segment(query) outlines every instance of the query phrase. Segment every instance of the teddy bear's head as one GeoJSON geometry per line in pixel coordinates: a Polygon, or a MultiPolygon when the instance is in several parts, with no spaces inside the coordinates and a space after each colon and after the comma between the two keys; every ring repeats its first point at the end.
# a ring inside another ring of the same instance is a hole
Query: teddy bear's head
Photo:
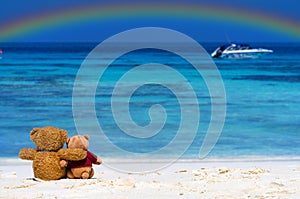
{"type": "Polygon", "coordinates": [[[87,150],[89,146],[89,136],[87,135],[81,136],[83,135],[77,135],[72,137],[67,140],[67,144],[68,148],[79,148],[85,150],[87,150]]]}
{"type": "Polygon", "coordinates": [[[30,132],[30,136],[31,140],[35,143],[38,151],[46,150],[49,151],[57,151],[62,148],[64,144],[67,140],[68,139],[68,135],[66,131],[65,130],[49,126],[47,127],[39,128],[35,128],[30,132]]]}

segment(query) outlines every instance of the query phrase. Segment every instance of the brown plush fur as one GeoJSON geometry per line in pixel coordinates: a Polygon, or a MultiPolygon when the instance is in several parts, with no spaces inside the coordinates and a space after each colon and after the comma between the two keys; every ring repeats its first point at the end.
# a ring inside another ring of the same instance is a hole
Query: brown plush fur
{"type": "MultiPolygon", "coordinates": [[[[71,179],[77,178],[86,179],[92,178],[94,174],[94,171],[92,167],[88,166],[82,166],[84,167],[71,168],[67,170],[67,177],[71,179]]],[[[73,136],[73,137],[68,139],[67,144],[69,149],[79,149],[88,150],[89,142],[89,136],[85,135],[85,136],[77,135],[78,136],[73,136]]],[[[103,162],[102,161],[98,156],[97,159],[96,164],[99,165],[103,162]]]]}
{"type": "Polygon", "coordinates": [[[86,151],[79,149],[62,149],[63,145],[67,141],[68,137],[66,130],[50,127],[34,128],[30,133],[30,137],[32,141],[36,144],[36,150],[31,148],[25,148],[20,150],[19,155],[21,159],[29,160],[33,160],[33,165],[34,176],[43,180],[57,180],[66,177],[66,172],[67,160],[71,160],[76,161],[86,158],[86,151]]]}

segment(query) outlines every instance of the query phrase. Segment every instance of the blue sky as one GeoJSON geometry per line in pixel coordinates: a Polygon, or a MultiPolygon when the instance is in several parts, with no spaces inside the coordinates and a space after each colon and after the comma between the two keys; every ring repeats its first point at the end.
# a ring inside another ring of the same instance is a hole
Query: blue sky
{"type": "MultiPolygon", "coordinates": [[[[299,42],[300,38],[258,26],[239,23],[235,23],[231,21],[226,21],[203,18],[179,17],[170,16],[161,18],[153,16],[142,17],[144,16],[130,17],[123,16],[104,20],[93,19],[62,25],[64,26],[50,26],[40,30],[22,34],[13,37],[8,41],[101,41],[114,34],[128,29],[142,27],[150,26],[170,28],[184,33],[201,42],[221,42],[229,40],[231,41],[264,42],[299,42]]],[[[88,0],[84,1],[80,0],[54,0],[50,1],[28,0],[1,0],[0,27],[6,24],[9,24],[29,16],[40,17],[43,13],[52,12],[69,9],[76,6],[82,6],[90,4],[114,4],[118,5],[123,4],[134,3],[134,1],[104,1],[88,0]]],[[[233,0],[223,1],[219,0],[211,1],[183,1],[187,4],[192,3],[196,4],[205,2],[210,4],[229,7],[250,12],[264,13],[270,15],[278,16],[294,22],[300,26],[300,17],[299,10],[300,4],[298,0],[263,0],[233,0]]],[[[163,1],[172,4],[181,1],[163,1]]]]}

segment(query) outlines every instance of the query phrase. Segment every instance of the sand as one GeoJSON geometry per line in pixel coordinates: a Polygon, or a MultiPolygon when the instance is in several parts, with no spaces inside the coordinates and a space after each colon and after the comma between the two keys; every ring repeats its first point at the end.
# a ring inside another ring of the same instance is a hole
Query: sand
{"type": "MultiPolygon", "coordinates": [[[[111,198],[115,199],[132,198],[206,198],[218,198],[222,199],[231,198],[240,198],[238,199],[251,198],[263,199],[266,198],[291,198],[300,199],[300,160],[238,160],[224,159],[206,160],[202,161],[198,160],[180,160],[168,167],[155,172],[135,174],[131,173],[121,173],[104,165],[98,166],[94,165],[95,173],[94,178],[86,180],[75,179],[77,180],[65,179],[54,181],[42,181],[34,178],[31,166],[31,162],[17,159],[1,159],[0,166],[0,198],[111,198]]],[[[125,163],[133,168],[142,164],[133,161],[125,163]]],[[[123,164],[120,160],[119,164],[123,164]]]]}

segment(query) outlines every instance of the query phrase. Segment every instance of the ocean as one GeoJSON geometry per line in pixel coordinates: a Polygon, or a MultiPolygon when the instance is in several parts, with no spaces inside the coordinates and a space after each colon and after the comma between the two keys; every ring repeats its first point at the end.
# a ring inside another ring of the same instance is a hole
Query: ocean
{"type": "MultiPolygon", "coordinates": [[[[223,129],[217,143],[209,154],[209,157],[221,158],[274,157],[300,157],[300,43],[252,43],[251,46],[272,49],[274,53],[258,59],[229,60],[219,59],[213,59],[222,77],[226,93],[226,117],[223,129]]],[[[17,157],[20,148],[35,147],[29,136],[30,131],[35,127],[54,126],[67,130],[69,136],[77,134],[76,123],[73,118],[72,103],[73,86],[79,69],[84,60],[89,53],[98,43],[1,43],[0,47],[3,52],[0,62],[0,129],[0,140],[1,150],[0,157],[17,157]]],[[[149,153],[159,150],[170,143],[175,136],[181,120],[180,105],[176,95],[165,85],[150,84],[144,85],[134,91],[130,99],[129,107],[132,120],[138,125],[146,127],[156,115],[150,118],[148,114],[149,108],[156,103],[164,107],[167,117],[163,118],[157,116],[159,120],[165,119],[165,123],[161,131],[146,138],[138,138],[126,134],[120,129],[115,120],[111,106],[111,100],[114,87],[120,78],[129,70],[139,65],[153,62],[167,65],[182,74],[195,90],[200,109],[200,123],[196,135],[182,157],[193,158],[198,156],[200,148],[207,131],[211,116],[211,99],[205,83],[192,66],[184,60],[168,52],[152,49],[133,51],[116,60],[105,72],[99,81],[95,95],[95,110],[97,119],[101,128],[109,139],[117,148],[130,153],[149,153]]],[[[100,156],[117,157],[122,154],[117,151],[106,151],[103,142],[92,136],[90,142],[94,143],[93,148],[100,156]]],[[[210,53],[221,43],[199,43],[210,53]]],[[[184,90],[183,86],[170,76],[166,81],[176,85],[176,88],[184,90]]],[[[172,157],[172,149],[161,154],[165,158],[172,157]]],[[[177,146],[191,141],[188,135],[186,139],[182,138],[177,146]]],[[[91,132],[87,122],[86,134],[96,135],[100,132],[91,132]]],[[[132,77],[131,81],[139,81],[148,76],[132,77]]],[[[117,101],[123,101],[125,96],[117,96],[117,101]]],[[[194,115],[190,114],[188,120],[193,121],[194,115]]],[[[163,73],[158,71],[158,76],[163,73]]]]}

